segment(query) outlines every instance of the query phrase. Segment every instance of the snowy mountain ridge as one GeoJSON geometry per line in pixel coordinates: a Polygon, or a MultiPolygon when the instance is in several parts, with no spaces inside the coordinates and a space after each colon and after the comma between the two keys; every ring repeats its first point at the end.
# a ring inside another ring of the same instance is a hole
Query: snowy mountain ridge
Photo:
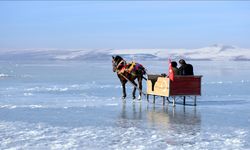
{"type": "Polygon", "coordinates": [[[170,58],[173,59],[179,59],[181,58],[189,60],[211,60],[211,61],[215,60],[224,61],[224,60],[229,61],[250,61],[250,49],[241,48],[234,46],[230,46],[218,44],[202,48],[192,49],[95,49],[91,50],[85,49],[63,50],[55,49],[39,49],[35,50],[31,49],[21,50],[0,50],[0,59],[5,60],[12,60],[10,59],[19,60],[34,60],[39,59],[37,60],[43,59],[48,60],[105,60],[110,58],[115,55],[120,55],[125,58],[131,59],[142,60],[165,60],[170,58]]]}

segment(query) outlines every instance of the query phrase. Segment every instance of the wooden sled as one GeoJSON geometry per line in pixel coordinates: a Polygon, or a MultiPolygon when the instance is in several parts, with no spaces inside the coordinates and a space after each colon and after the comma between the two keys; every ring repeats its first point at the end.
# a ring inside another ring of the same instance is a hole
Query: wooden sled
{"type": "Polygon", "coordinates": [[[159,96],[163,98],[163,105],[165,105],[165,103],[166,97],[168,102],[171,102],[170,100],[172,99],[172,103],[174,107],[177,99],[182,99],[183,101],[183,105],[186,105],[186,98],[188,97],[194,100],[194,104],[192,105],[196,106],[197,96],[201,96],[201,80],[202,76],[175,76],[173,81],[172,81],[167,77],[163,77],[160,75],[154,75],[150,74],[152,75],[148,75],[147,86],[147,99],[149,102],[149,96],[152,95],[153,97],[153,103],[155,103],[155,96],[159,96]]]}

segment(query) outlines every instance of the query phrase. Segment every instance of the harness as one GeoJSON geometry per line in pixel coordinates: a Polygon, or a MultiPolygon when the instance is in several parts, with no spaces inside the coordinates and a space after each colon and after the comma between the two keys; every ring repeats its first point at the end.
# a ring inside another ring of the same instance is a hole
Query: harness
{"type": "Polygon", "coordinates": [[[126,62],[123,60],[122,60],[117,64],[116,68],[117,70],[120,66],[120,64],[121,66],[123,62],[124,63],[126,67],[126,62]]]}
{"type": "Polygon", "coordinates": [[[119,74],[121,74],[125,72],[125,71],[132,75],[132,76],[136,76],[136,73],[139,71],[141,71],[142,74],[146,74],[145,73],[144,67],[140,64],[133,61],[127,64],[126,61],[122,60],[123,61],[120,61],[116,67],[116,72],[119,74]],[[122,64],[124,66],[120,69],[119,69],[122,64]]]}

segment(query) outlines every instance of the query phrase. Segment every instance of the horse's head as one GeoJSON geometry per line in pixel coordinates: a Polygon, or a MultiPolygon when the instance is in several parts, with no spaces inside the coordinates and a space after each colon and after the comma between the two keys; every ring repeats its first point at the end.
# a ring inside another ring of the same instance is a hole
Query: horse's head
{"type": "Polygon", "coordinates": [[[124,61],[123,58],[117,55],[118,56],[113,57],[115,56],[112,56],[112,60],[113,72],[116,72],[117,68],[118,70],[122,60],[123,61],[124,61]]]}

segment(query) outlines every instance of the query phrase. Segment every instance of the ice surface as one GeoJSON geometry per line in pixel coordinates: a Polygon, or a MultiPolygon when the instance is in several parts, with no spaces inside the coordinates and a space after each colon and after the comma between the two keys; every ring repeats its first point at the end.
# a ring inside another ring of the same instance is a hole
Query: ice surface
{"type": "MultiPolygon", "coordinates": [[[[195,74],[199,75],[203,75],[202,82],[202,96],[198,98],[198,103],[197,107],[178,105],[174,109],[171,104],[162,107],[162,100],[159,96],[156,100],[156,105],[152,104],[152,98],[148,104],[143,96],[142,101],[132,100],[132,86],[127,84],[127,98],[125,101],[121,100],[122,90],[121,86],[116,74],[112,72],[111,61],[40,61],[1,61],[0,66],[0,72],[9,76],[7,77],[1,77],[0,92],[0,149],[98,149],[212,149],[249,149],[250,136],[250,129],[249,125],[250,121],[250,89],[249,70],[250,64],[246,61],[232,61],[227,63],[215,61],[187,61],[193,65],[195,74]]],[[[168,61],[140,61],[147,69],[151,73],[166,73],[168,69],[168,61]]],[[[190,99],[186,103],[193,103],[190,99]]],[[[181,103],[180,99],[176,102],[181,103]]]]}
{"type": "MultiPolygon", "coordinates": [[[[223,129],[229,131],[223,134],[217,133],[212,128],[206,129],[210,131],[200,132],[198,131],[192,134],[192,131],[184,133],[177,133],[173,130],[162,131],[155,129],[144,129],[136,127],[130,127],[124,128],[119,126],[113,127],[99,127],[89,126],[72,128],[70,127],[58,127],[47,125],[42,123],[34,124],[30,124],[19,122],[0,122],[1,136],[8,137],[3,139],[1,142],[1,146],[3,149],[11,147],[17,149],[89,149],[163,149],[207,149],[211,148],[226,149],[239,149],[243,147],[246,141],[244,139],[247,133],[243,130],[236,130],[228,128],[223,129]]],[[[222,130],[220,128],[216,130],[222,130]]]]}

